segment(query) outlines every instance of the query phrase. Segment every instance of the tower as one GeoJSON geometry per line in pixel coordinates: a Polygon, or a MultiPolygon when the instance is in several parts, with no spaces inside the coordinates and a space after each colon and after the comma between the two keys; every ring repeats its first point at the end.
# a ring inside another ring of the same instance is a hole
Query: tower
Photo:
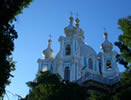
{"type": "Polygon", "coordinates": [[[59,38],[60,46],[60,50],[58,54],[57,53],[55,61],[56,63],[56,68],[57,72],[61,75],[63,79],[73,81],[73,80],[77,80],[79,76],[80,76],[78,70],[79,72],[79,68],[78,68],[80,60],[80,55],[79,50],[80,52],[80,46],[83,42],[84,38],[84,33],[82,29],[80,28],[79,27],[79,21],[78,17],[75,21],[76,23],[74,27],[73,22],[73,18],[71,15],[69,18],[69,25],[66,27],[64,29],[65,36],[60,36],[59,38]]]}
{"type": "Polygon", "coordinates": [[[116,51],[112,51],[113,47],[112,43],[110,41],[109,43],[108,36],[107,32],[104,32],[104,37],[105,39],[101,46],[101,50],[102,48],[103,52],[101,52],[98,54],[99,62],[100,71],[103,77],[111,79],[115,77],[119,76],[119,72],[116,62],[116,58],[117,52],[116,51]]]}
{"type": "Polygon", "coordinates": [[[60,36],[59,38],[60,46],[60,50],[56,56],[55,61],[56,68],[56,72],[58,72],[64,80],[75,81],[79,79],[83,76],[88,73],[97,74],[97,75],[99,74],[99,70],[98,65],[97,55],[93,48],[88,45],[84,43],[84,34],[83,30],[79,27],[79,23],[80,21],[77,17],[75,20],[75,25],[73,25],[73,18],[71,15],[69,18],[69,25],[66,27],[64,29],[65,36],[60,36]]]}
{"type": "Polygon", "coordinates": [[[49,71],[53,72],[53,59],[54,61],[53,55],[54,57],[54,52],[52,48],[51,49],[51,44],[52,40],[50,38],[48,41],[48,48],[44,50],[43,51],[43,55],[44,59],[38,59],[38,61],[37,61],[39,65],[38,74],[40,71],[44,71],[51,70],[49,71]]]}

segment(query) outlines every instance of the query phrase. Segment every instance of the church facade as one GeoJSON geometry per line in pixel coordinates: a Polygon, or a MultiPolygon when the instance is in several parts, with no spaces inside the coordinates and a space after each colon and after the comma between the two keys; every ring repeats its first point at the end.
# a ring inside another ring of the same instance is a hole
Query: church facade
{"type": "Polygon", "coordinates": [[[102,52],[100,52],[97,54],[93,48],[85,43],[84,40],[84,34],[83,30],[79,27],[79,20],[77,17],[75,20],[75,25],[73,25],[73,18],[72,15],[69,19],[69,25],[66,27],[64,29],[65,36],[60,36],[58,40],[60,43],[60,47],[59,51],[55,57],[54,56],[54,52],[52,48],[51,47],[51,40],[52,39],[48,40],[48,45],[47,49],[43,50],[43,53],[44,59],[38,59],[38,65],[39,65],[38,69],[38,73],[41,71],[46,71],[48,70],[54,73],[58,73],[62,78],[63,80],[67,80],[73,82],[84,82],[88,80],[93,80],[97,81],[101,83],[101,82],[109,84],[113,84],[119,81],[120,79],[120,75],[118,67],[116,62],[116,58],[117,52],[112,50],[114,48],[113,47],[112,43],[108,40],[108,36],[107,32],[104,33],[104,37],[105,39],[101,46],[102,52]]]}

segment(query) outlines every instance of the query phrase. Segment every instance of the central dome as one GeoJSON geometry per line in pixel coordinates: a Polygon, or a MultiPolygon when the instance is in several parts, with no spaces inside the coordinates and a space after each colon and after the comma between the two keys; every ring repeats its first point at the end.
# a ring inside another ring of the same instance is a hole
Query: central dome
{"type": "Polygon", "coordinates": [[[90,56],[94,57],[92,56],[97,57],[97,55],[94,49],[88,45],[87,45],[83,43],[80,47],[80,56],[89,57],[90,56]]]}

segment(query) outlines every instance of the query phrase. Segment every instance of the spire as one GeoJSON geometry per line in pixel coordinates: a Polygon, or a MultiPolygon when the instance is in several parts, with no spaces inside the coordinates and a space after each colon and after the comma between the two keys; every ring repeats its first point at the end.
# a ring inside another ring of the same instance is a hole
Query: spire
{"type": "Polygon", "coordinates": [[[51,48],[51,41],[52,43],[51,37],[52,37],[50,33],[48,43],[48,47],[51,48]]]}
{"type": "Polygon", "coordinates": [[[73,16],[72,18],[73,13],[71,11],[69,19],[70,24],[73,24],[73,16]]]}
{"type": "Polygon", "coordinates": [[[104,28],[104,37],[106,41],[108,38],[108,33],[106,32],[106,28],[104,28]]]}
{"type": "Polygon", "coordinates": [[[75,36],[78,36],[82,39],[80,40],[84,40],[84,34],[83,30],[79,27],[79,23],[80,21],[78,17],[79,16],[77,12],[76,14],[75,25],[75,36]]]}
{"type": "Polygon", "coordinates": [[[72,11],[69,18],[69,25],[68,26],[64,28],[64,32],[66,35],[67,36],[72,36],[74,32],[73,20],[72,13],[72,11]]]}
{"type": "Polygon", "coordinates": [[[49,35],[48,46],[48,48],[44,50],[43,49],[43,54],[45,58],[53,58],[54,54],[54,52],[52,48],[51,49],[51,44],[52,40],[51,39],[51,35],[49,35]]]}
{"type": "Polygon", "coordinates": [[[51,44],[52,40],[49,39],[48,42],[48,47],[51,48],[51,44]]]}
{"type": "Polygon", "coordinates": [[[76,22],[76,27],[79,27],[79,23],[80,21],[78,17],[78,13],[76,13],[76,17],[75,24],[76,22]]]}
{"type": "Polygon", "coordinates": [[[105,41],[102,43],[101,48],[104,52],[112,52],[112,50],[113,46],[111,42],[108,41],[108,35],[105,28],[104,29],[104,35],[105,41]]]}

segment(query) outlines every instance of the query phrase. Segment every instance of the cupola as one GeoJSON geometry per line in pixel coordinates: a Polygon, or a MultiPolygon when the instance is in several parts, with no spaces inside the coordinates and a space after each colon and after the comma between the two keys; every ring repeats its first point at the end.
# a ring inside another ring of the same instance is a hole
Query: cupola
{"type": "Polygon", "coordinates": [[[64,28],[64,32],[66,35],[67,36],[72,36],[74,32],[73,19],[73,17],[71,15],[69,18],[69,25],[68,26],[64,28]]]}
{"type": "Polygon", "coordinates": [[[43,56],[46,58],[53,58],[54,54],[54,52],[52,48],[51,49],[51,44],[52,40],[50,38],[48,41],[48,48],[44,50],[43,51],[43,56]]]}
{"type": "Polygon", "coordinates": [[[104,37],[105,39],[101,46],[101,48],[103,51],[104,52],[112,52],[113,47],[112,43],[108,41],[108,36],[107,32],[104,32],[104,37]]]}

